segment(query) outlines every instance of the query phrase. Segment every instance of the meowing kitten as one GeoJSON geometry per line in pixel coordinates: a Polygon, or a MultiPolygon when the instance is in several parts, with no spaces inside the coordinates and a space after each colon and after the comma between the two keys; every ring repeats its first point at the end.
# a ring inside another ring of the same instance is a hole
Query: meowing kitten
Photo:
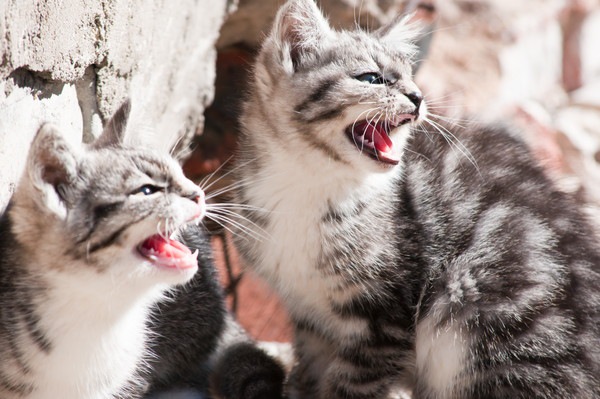
{"type": "Polygon", "coordinates": [[[188,223],[200,221],[205,211],[203,192],[184,176],[178,164],[168,156],[122,147],[120,133],[112,122],[93,148],[75,148],[51,125],[45,125],[40,129],[31,146],[26,169],[1,223],[0,247],[1,263],[0,349],[2,360],[0,367],[0,398],[110,398],[131,384],[145,350],[146,322],[150,308],[168,288],[188,281],[197,270],[197,255],[177,241],[167,237],[188,223]]]}
{"type": "Polygon", "coordinates": [[[88,147],[70,145],[58,130],[49,124],[41,128],[31,146],[26,169],[8,209],[0,220],[0,395],[2,399],[64,398],[133,398],[181,389],[192,389],[199,394],[209,391],[209,377],[215,396],[225,399],[280,398],[284,376],[280,365],[256,347],[226,312],[222,291],[215,276],[209,241],[197,225],[206,210],[202,191],[184,176],[179,165],[168,155],[145,149],[137,149],[123,144],[129,106],[127,102],[117,113],[97,142],[88,147]]]}
{"type": "Polygon", "coordinates": [[[251,88],[241,119],[244,125],[240,156],[242,185],[237,200],[264,213],[243,212],[248,228],[261,228],[271,239],[236,239],[245,262],[271,283],[284,298],[294,322],[297,363],[290,378],[291,398],[386,398],[399,386],[408,387],[415,399],[522,398],[600,398],[600,250],[591,228],[575,202],[554,187],[518,137],[502,127],[483,127],[472,124],[452,133],[417,125],[428,113],[411,75],[411,32],[400,19],[374,32],[332,30],[312,0],[291,0],[281,8],[258,56],[251,88]]]}

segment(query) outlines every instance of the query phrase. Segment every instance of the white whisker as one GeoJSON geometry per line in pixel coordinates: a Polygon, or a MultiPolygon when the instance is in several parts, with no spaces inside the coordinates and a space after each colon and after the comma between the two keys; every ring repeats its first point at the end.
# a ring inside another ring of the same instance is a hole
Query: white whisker
{"type": "Polygon", "coordinates": [[[206,200],[209,200],[220,195],[251,185],[267,180],[267,177],[262,179],[256,179],[237,181],[213,191],[206,193],[206,200]]]}
{"type": "Polygon", "coordinates": [[[205,198],[207,201],[211,199],[219,196],[236,190],[242,187],[244,187],[244,183],[240,181],[236,181],[225,186],[210,192],[206,193],[206,197],[205,198]]]}
{"type": "Polygon", "coordinates": [[[429,123],[432,127],[440,133],[444,139],[466,157],[470,163],[474,166],[479,174],[479,168],[476,161],[474,157],[466,147],[462,144],[458,138],[447,129],[438,123],[427,118],[425,118],[425,122],[429,123]]]}
{"type": "Polygon", "coordinates": [[[169,152],[172,158],[179,160],[184,158],[188,155],[194,151],[195,151],[196,147],[191,148],[187,146],[183,146],[175,155],[175,151],[185,136],[181,135],[183,136],[178,137],[178,138],[172,146],[170,151],[169,152]]]}
{"type": "MultiPolygon", "coordinates": [[[[211,182],[205,187],[199,187],[205,192],[209,190],[209,188],[227,176],[241,168],[249,164],[255,160],[249,160],[241,164],[237,165],[233,168],[229,170],[217,179],[211,182]]],[[[217,171],[213,172],[214,173],[217,171]]]]}
{"type": "MultiPolygon", "coordinates": [[[[353,132],[355,128],[357,123],[361,120],[361,116],[366,113],[365,119],[368,120],[370,113],[374,111],[378,111],[380,107],[374,107],[376,108],[371,108],[361,112],[355,119],[352,125],[351,131],[352,130],[353,132]]],[[[358,143],[357,143],[354,135],[353,133],[352,137],[355,144],[358,148],[358,143]]],[[[362,141],[360,151],[362,153],[364,145],[364,141],[363,143],[362,141]]],[[[365,131],[362,136],[366,133],[366,129],[365,131]]]]}
{"type": "MultiPolygon", "coordinates": [[[[377,120],[374,125],[375,126],[380,123],[381,118],[385,117],[384,116],[384,112],[380,112],[377,120]]],[[[375,146],[375,136],[373,134],[372,138],[374,148],[375,146]]],[[[375,157],[379,160],[377,153],[377,151],[375,151],[375,157]]]]}
{"type": "MultiPolygon", "coordinates": [[[[266,238],[271,238],[270,234],[264,229],[260,226],[251,220],[244,216],[238,213],[228,210],[221,209],[222,210],[214,210],[210,213],[213,215],[223,216],[231,218],[238,218],[250,224],[255,227],[259,231],[256,231],[266,238]]],[[[240,223],[236,219],[235,222],[240,223]]],[[[244,226],[247,227],[249,226],[244,226]]]]}
{"type": "Polygon", "coordinates": [[[238,233],[243,233],[247,236],[259,241],[266,240],[266,241],[270,240],[270,237],[243,224],[235,220],[229,216],[212,212],[207,212],[207,217],[214,221],[218,223],[232,233],[232,234],[239,235],[238,233]],[[236,231],[234,231],[221,221],[225,222],[236,229],[236,231]]]}
{"type": "Polygon", "coordinates": [[[262,231],[263,233],[268,234],[263,228],[247,217],[237,212],[227,209],[212,209],[214,210],[210,210],[210,213],[214,215],[225,215],[225,216],[237,218],[244,221],[248,222],[248,223],[253,225],[258,229],[262,231]]]}
{"type": "Polygon", "coordinates": [[[444,116],[443,116],[429,112],[427,116],[430,119],[438,119],[445,122],[452,124],[453,126],[457,126],[465,130],[466,127],[467,126],[458,122],[466,123],[470,122],[466,119],[455,118],[444,116]]]}
{"type": "Polygon", "coordinates": [[[267,213],[273,212],[263,208],[245,204],[227,203],[220,203],[214,204],[210,203],[212,204],[207,204],[207,209],[219,209],[242,210],[247,210],[252,212],[267,213]]]}
{"type": "Polygon", "coordinates": [[[247,236],[236,234],[236,232],[231,229],[226,223],[222,223],[215,215],[209,215],[207,212],[207,217],[216,222],[222,227],[230,233],[241,238],[245,241],[249,241],[249,239],[247,236]]]}
{"type": "MultiPolygon", "coordinates": [[[[208,175],[203,178],[198,184],[198,185],[203,191],[207,188],[203,186],[214,177],[225,165],[229,163],[229,162],[233,157],[233,155],[229,157],[216,169],[208,175]]],[[[215,180],[218,181],[219,179],[215,180]]]]}

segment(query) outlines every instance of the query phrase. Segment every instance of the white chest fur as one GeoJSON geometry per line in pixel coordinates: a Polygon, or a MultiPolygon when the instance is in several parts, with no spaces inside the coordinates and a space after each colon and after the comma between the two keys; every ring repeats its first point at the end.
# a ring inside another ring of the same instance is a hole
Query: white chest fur
{"type": "Polygon", "coordinates": [[[265,162],[256,182],[247,186],[245,192],[250,204],[268,212],[268,223],[265,227],[267,238],[253,244],[258,261],[254,263],[255,270],[272,284],[286,301],[291,312],[298,316],[309,314],[311,319],[318,318],[325,324],[332,324],[332,328],[348,328],[348,322],[336,323],[329,311],[334,288],[339,285],[338,276],[320,273],[316,268],[324,246],[330,245],[322,220],[332,205],[337,208],[350,207],[358,201],[369,202],[369,197],[374,195],[383,188],[387,190],[397,171],[379,174],[361,175],[347,165],[319,164],[319,159],[315,157],[315,163],[298,167],[303,164],[302,159],[289,159],[293,156],[281,156],[273,155],[269,162],[265,162]]]}
{"type": "Polygon", "coordinates": [[[40,304],[41,325],[52,347],[48,352],[32,351],[36,389],[27,399],[47,399],[54,398],[77,399],[106,399],[118,392],[134,377],[136,369],[140,366],[145,348],[146,334],[145,327],[149,306],[160,297],[162,290],[157,288],[150,289],[145,292],[139,292],[134,288],[126,293],[121,290],[105,290],[102,299],[91,289],[86,293],[71,284],[77,280],[70,281],[60,280],[50,292],[44,303],[40,304]]]}
{"type": "Polygon", "coordinates": [[[283,297],[291,299],[288,303],[295,304],[303,303],[319,309],[324,298],[322,293],[326,291],[326,283],[313,269],[319,255],[322,239],[319,223],[326,204],[321,197],[322,193],[317,192],[310,183],[305,181],[306,175],[273,175],[268,184],[262,184],[252,187],[249,194],[253,196],[257,206],[269,211],[269,222],[266,228],[266,237],[258,243],[260,260],[256,265],[258,272],[275,286],[283,297]],[[287,188],[283,190],[277,190],[282,186],[287,188]]]}

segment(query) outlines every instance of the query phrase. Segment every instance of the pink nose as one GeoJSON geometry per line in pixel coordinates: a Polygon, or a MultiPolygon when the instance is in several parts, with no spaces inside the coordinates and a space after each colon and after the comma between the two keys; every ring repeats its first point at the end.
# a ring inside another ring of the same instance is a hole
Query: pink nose
{"type": "Polygon", "coordinates": [[[204,205],[205,201],[205,195],[203,191],[201,190],[197,190],[199,191],[194,192],[189,198],[195,202],[201,205],[204,205]]]}
{"type": "Polygon", "coordinates": [[[194,202],[198,205],[198,208],[196,214],[194,215],[194,219],[199,218],[203,218],[206,210],[205,195],[203,191],[199,189],[195,189],[193,193],[187,195],[186,197],[194,202]]]}

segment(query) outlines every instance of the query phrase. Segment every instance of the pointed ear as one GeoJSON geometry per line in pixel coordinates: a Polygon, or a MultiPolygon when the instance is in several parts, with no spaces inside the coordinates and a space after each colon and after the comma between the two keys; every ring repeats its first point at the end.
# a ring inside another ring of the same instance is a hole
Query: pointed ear
{"type": "Polygon", "coordinates": [[[53,124],[45,124],[39,130],[30,148],[26,172],[33,186],[38,192],[39,197],[35,199],[58,216],[66,215],[66,205],[69,201],[68,194],[70,186],[76,181],[78,172],[77,163],[79,154],[67,141],[59,130],[53,124]]]}
{"type": "Polygon", "coordinates": [[[270,36],[275,42],[282,53],[282,61],[290,64],[295,69],[304,54],[317,50],[322,46],[323,42],[327,40],[333,36],[333,31],[325,18],[313,0],[290,0],[280,8],[275,18],[274,24],[270,36]]]}
{"type": "Polygon", "coordinates": [[[103,132],[99,138],[92,144],[92,148],[97,149],[110,146],[119,146],[123,144],[125,139],[125,134],[127,129],[127,125],[131,111],[131,102],[129,98],[127,98],[113,115],[106,125],[103,132]]]}
{"type": "Polygon", "coordinates": [[[396,51],[400,52],[412,58],[419,52],[417,45],[415,44],[423,33],[424,27],[421,23],[413,21],[413,14],[409,14],[404,16],[398,16],[389,23],[381,27],[372,34],[396,51]]]}

